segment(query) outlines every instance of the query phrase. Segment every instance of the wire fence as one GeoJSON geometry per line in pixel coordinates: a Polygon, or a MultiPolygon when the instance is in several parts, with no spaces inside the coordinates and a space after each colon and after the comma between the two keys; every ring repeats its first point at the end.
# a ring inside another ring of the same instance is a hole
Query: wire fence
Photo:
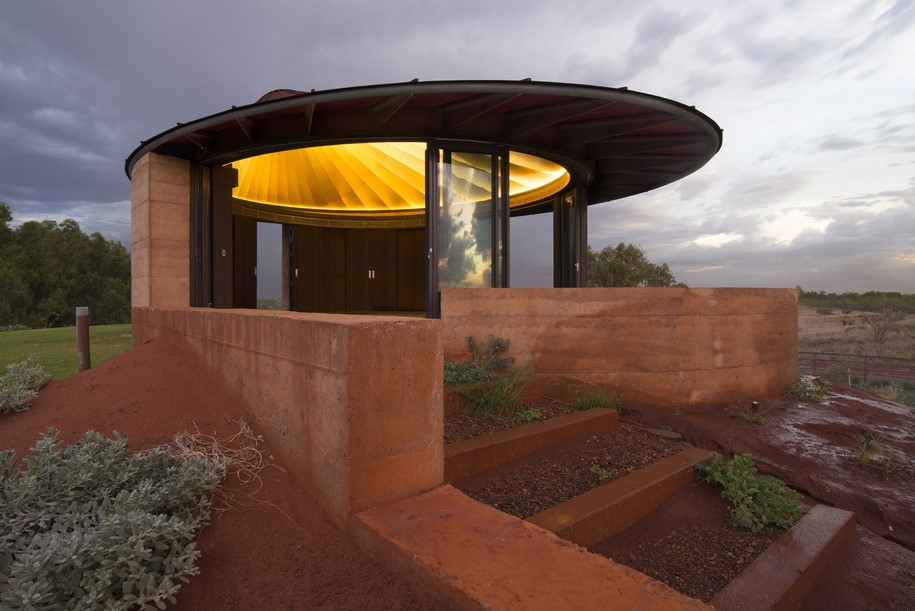
{"type": "Polygon", "coordinates": [[[866,380],[902,382],[915,385],[915,359],[834,353],[808,352],[798,352],[800,373],[818,376],[829,373],[846,376],[860,378],[866,380]]]}

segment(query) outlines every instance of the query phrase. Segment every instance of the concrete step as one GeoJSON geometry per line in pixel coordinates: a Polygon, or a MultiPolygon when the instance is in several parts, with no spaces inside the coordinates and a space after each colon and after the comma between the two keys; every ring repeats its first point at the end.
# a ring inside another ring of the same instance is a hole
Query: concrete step
{"type": "Polygon", "coordinates": [[[618,426],[618,412],[601,407],[541,421],[517,426],[510,429],[445,445],[444,451],[445,461],[444,479],[446,483],[456,483],[486,470],[524,456],[550,445],[581,435],[615,430],[618,426]]]}
{"type": "Polygon", "coordinates": [[[828,563],[855,534],[855,518],[852,512],[823,505],[817,505],[809,511],[790,529],[770,546],[751,564],[714,597],[711,603],[715,608],[723,611],[792,610],[801,608],[807,594],[828,563]]]}
{"type": "Polygon", "coordinates": [[[682,488],[695,480],[693,465],[714,456],[713,452],[697,448],[689,448],[618,479],[598,487],[561,504],[529,517],[527,521],[581,546],[588,547],[622,532],[652,512],[682,488]]]}

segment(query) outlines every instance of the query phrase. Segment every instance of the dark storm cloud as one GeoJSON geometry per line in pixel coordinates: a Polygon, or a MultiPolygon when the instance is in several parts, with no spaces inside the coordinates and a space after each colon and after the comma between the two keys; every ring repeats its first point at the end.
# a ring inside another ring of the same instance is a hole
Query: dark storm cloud
{"type": "Polygon", "coordinates": [[[777,173],[745,173],[731,180],[727,191],[720,205],[726,207],[752,208],[762,206],[770,206],[785,201],[809,184],[810,180],[809,173],[803,170],[787,170],[777,173]]]}
{"type": "Polygon", "coordinates": [[[860,141],[837,133],[817,139],[815,143],[814,150],[821,151],[846,151],[861,148],[868,145],[860,141]]]}
{"type": "Polygon", "coordinates": [[[696,14],[684,15],[672,11],[655,8],[640,20],[636,28],[634,40],[625,55],[624,69],[621,76],[625,81],[658,64],[661,56],[679,37],[688,35],[698,22],[700,17],[696,14]]]}

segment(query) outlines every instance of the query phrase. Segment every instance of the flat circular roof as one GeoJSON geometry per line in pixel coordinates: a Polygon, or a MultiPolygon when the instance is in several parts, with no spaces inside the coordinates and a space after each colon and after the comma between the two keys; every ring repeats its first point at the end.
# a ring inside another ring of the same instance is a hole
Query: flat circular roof
{"type": "Polygon", "coordinates": [[[712,119],[695,109],[671,100],[629,90],[595,86],[527,81],[439,81],[399,83],[307,92],[275,90],[251,105],[237,107],[169,129],[144,142],[127,157],[124,168],[129,178],[135,163],[146,153],[153,152],[206,164],[225,164],[267,153],[345,143],[384,142],[432,142],[497,144],[560,164],[570,172],[570,186],[581,185],[587,188],[589,205],[649,191],[675,181],[696,171],[715,155],[722,145],[722,131],[712,119]]]}

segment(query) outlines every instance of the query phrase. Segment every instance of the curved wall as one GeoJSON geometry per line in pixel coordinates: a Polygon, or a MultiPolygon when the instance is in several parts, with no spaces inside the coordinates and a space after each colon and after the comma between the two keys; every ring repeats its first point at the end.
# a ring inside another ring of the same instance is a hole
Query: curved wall
{"type": "Polygon", "coordinates": [[[442,289],[443,350],[446,361],[467,357],[467,336],[483,339],[493,335],[511,339],[510,353],[521,364],[533,361],[536,376],[528,392],[568,401],[587,388],[600,388],[612,396],[623,395],[627,400],[668,405],[746,401],[782,396],[797,379],[797,295],[795,289],[675,288],[566,288],[560,289],[442,289]]]}

